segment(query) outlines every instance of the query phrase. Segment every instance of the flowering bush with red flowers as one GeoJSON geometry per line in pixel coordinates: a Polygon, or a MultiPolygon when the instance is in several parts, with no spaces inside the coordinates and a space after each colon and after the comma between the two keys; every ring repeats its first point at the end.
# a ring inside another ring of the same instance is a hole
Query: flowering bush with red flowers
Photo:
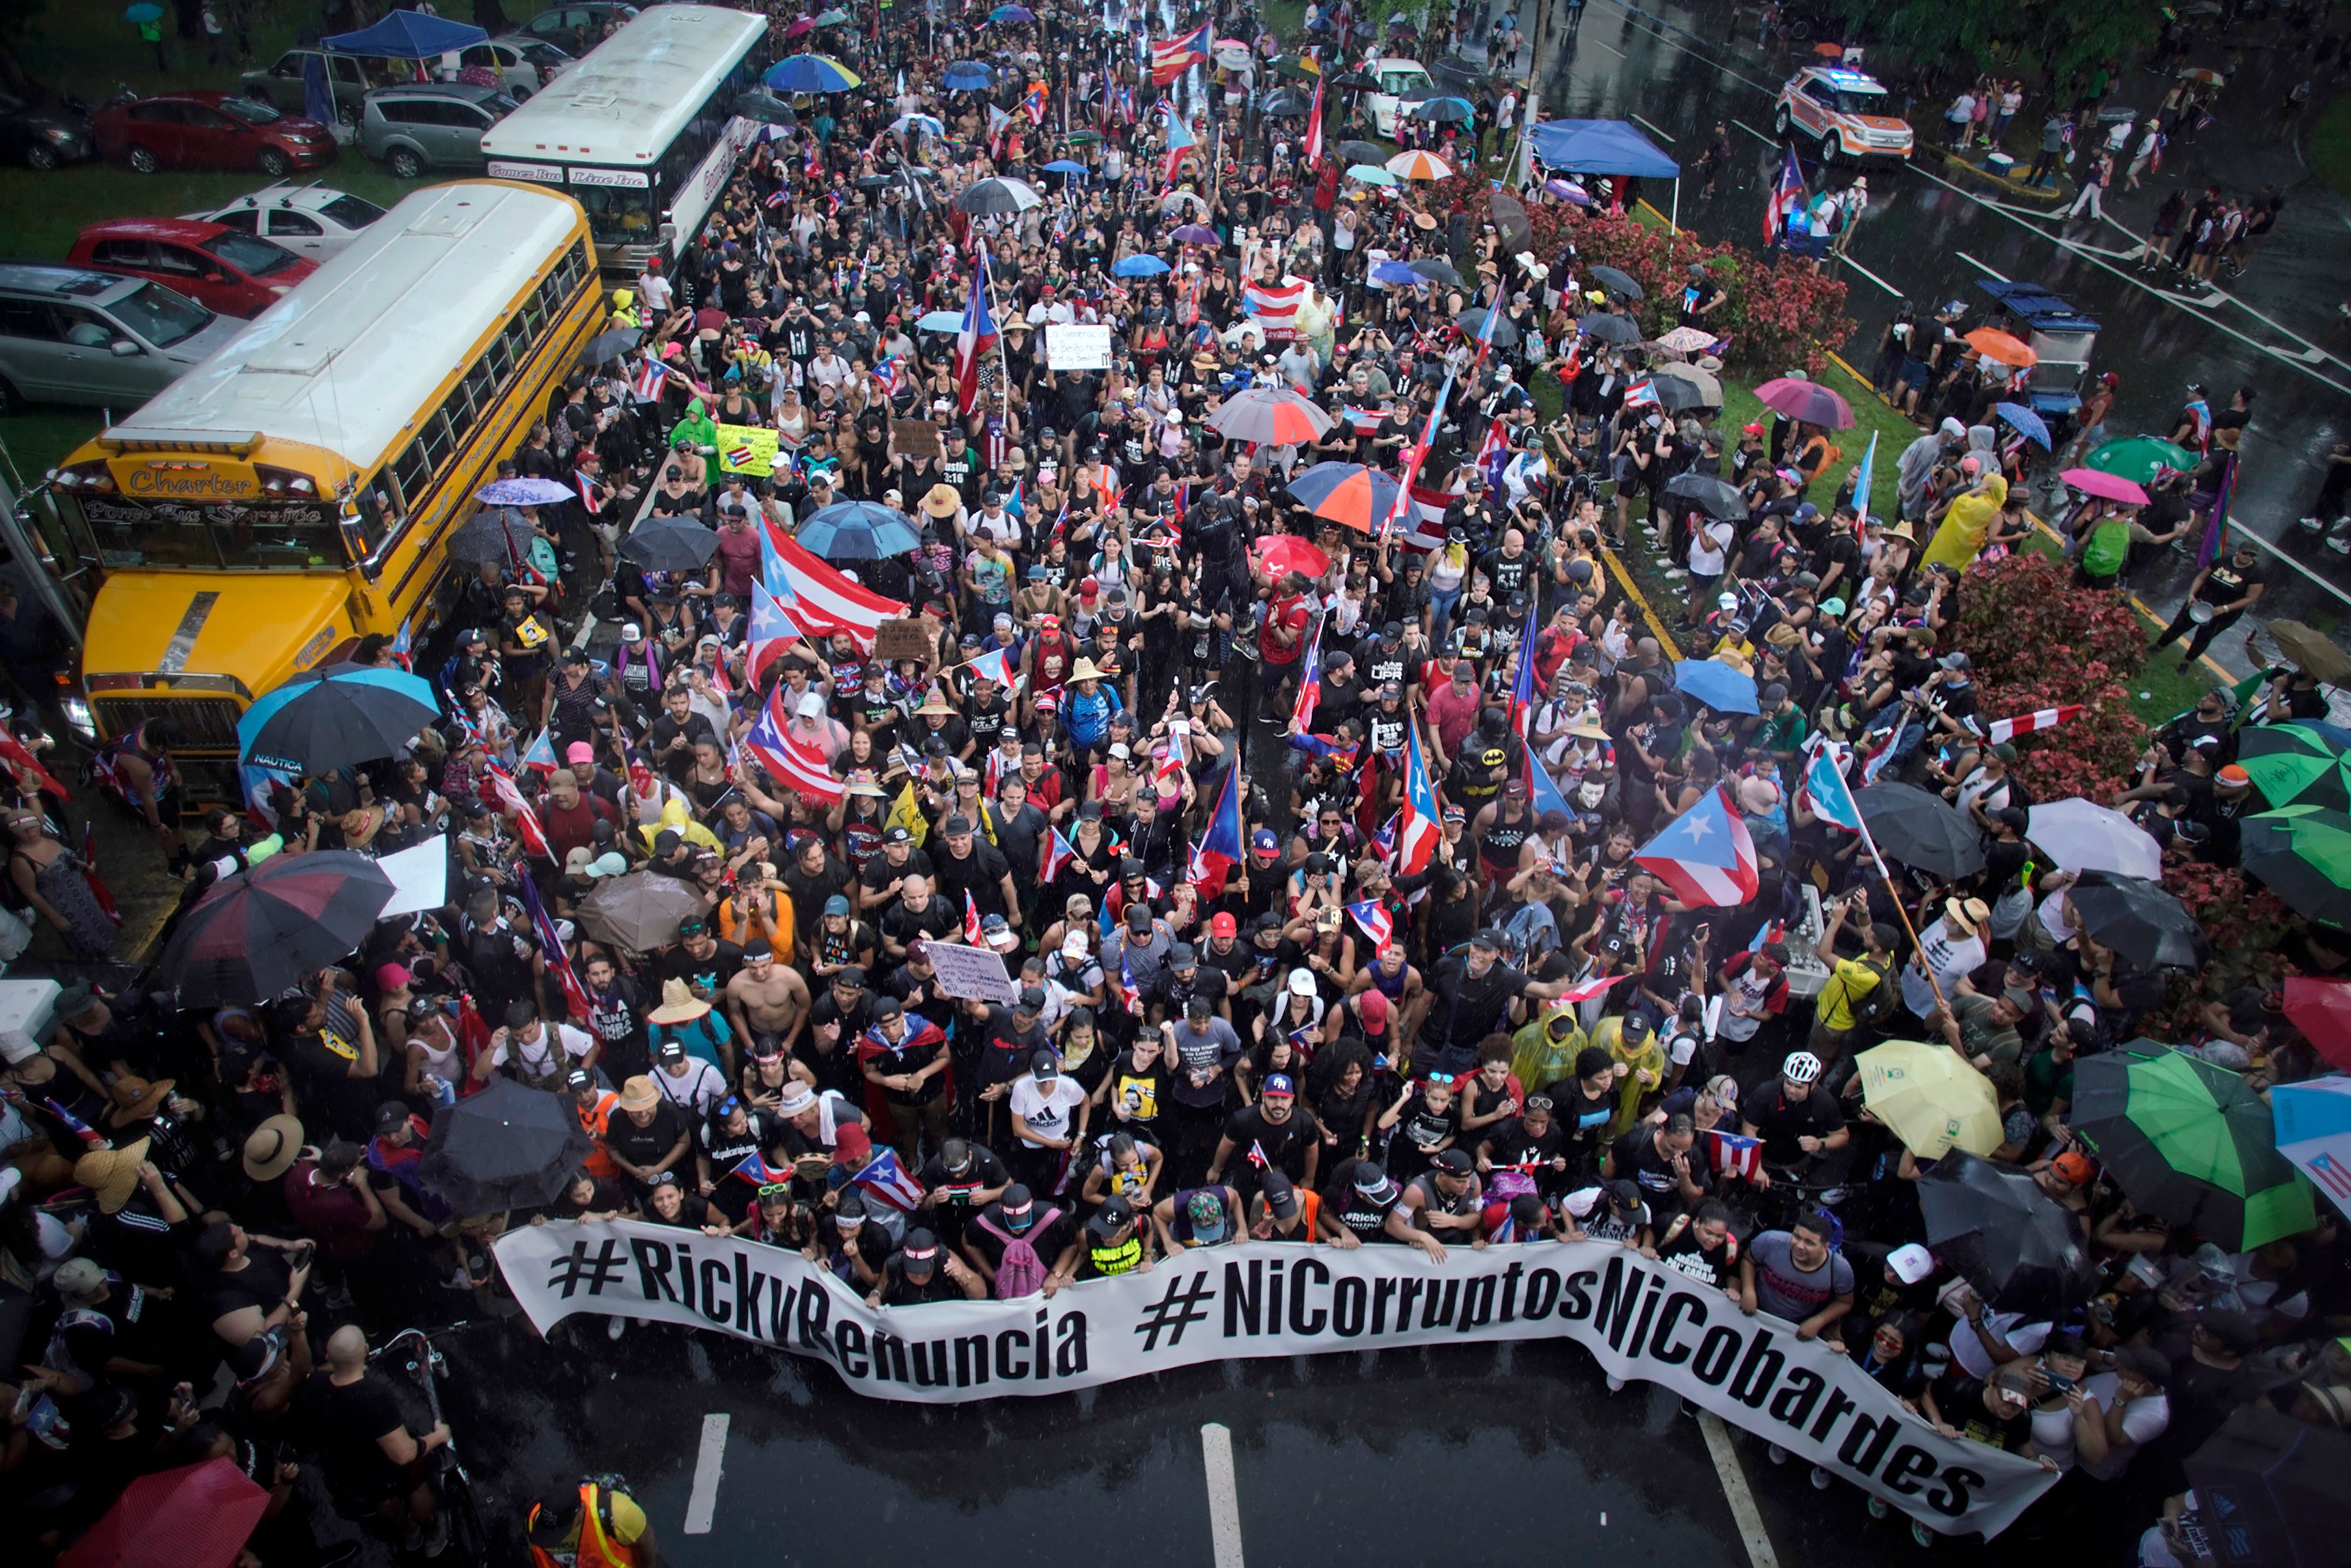
{"type": "Polygon", "coordinates": [[[1954,645],[1968,652],[1974,664],[1979,713],[1987,722],[2078,702],[2084,713],[2055,729],[2019,737],[2017,772],[2036,800],[2049,801],[2080,796],[2105,803],[2130,786],[2147,728],[2131,709],[2128,682],[2145,661],[2146,643],[2133,611],[2116,594],[2074,587],[2064,565],[2027,550],[1967,574],[1957,617],[1954,645]]]}
{"type": "MultiPolygon", "coordinates": [[[[1826,351],[1850,340],[1856,325],[1844,312],[1846,284],[1785,258],[1769,264],[1724,244],[1705,244],[1686,230],[1675,234],[1617,213],[1592,211],[1540,201],[1528,205],[1531,254],[1551,268],[1550,283],[1561,287],[1601,264],[1623,270],[1641,285],[1646,298],[1635,308],[1644,330],[1654,338],[1674,328],[1688,266],[1696,262],[1725,287],[1727,302],[1708,318],[1708,329],[1727,340],[1726,362],[1732,370],[1777,374],[1798,367],[1815,376],[1826,370],[1826,351]]],[[[1484,222],[1492,191],[1484,178],[1462,174],[1432,186],[1433,205],[1484,222]]]]}
{"type": "Polygon", "coordinates": [[[2144,1022],[2147,1031],[2164,1039],[2189,1040],[2202,1025],[2201,1007],[2245,988],[2267,988],[2281,983],[2292,967],[2276,949],[2298,920],[2273,892],[2249,884],[2240,870],[2179,859],[2168,859],[2162,883],[2198,921],[2212,946],[2213,958],[2189,987],[2174,988],[2170,1016],[2152,1015],[2144,1022]]]}

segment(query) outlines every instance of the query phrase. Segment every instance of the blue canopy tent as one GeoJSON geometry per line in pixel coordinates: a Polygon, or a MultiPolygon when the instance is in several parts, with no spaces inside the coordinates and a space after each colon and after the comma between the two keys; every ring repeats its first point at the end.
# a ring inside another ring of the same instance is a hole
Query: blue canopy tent
{"type": "Polygon", "coordinates": [[[1550,168],[1569,173],[1668,179],[1676,183],[1669,223],[1677,229],[1679,166],[1629,121],[1608,120],[1566,120],[1541,122],[1531,127],[1530,141],[1533,157],[1550,168]]]}
{"type": "Polygon", "coordinates": [[[487,41],[488,34],[481,27],[403,9],[392,11],[368,28],[325,37],[320,44],[327,52],[371,57],[421,60],[431,59],[487,41]]]}

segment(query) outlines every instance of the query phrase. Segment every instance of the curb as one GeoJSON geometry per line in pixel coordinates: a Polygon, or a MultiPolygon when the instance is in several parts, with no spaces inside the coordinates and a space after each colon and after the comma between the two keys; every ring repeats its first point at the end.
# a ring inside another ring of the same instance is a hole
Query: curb
{"type": "Polygon", "coordinates": [[[2030,185],[2021,179],[1995,174],[1982,165],[1944,148],[1926,144],[1917,150],[1935,158],[1946,170],[1967,176],[1978,183],[1991,187],[2009,196],[2022,200],[2046,204],[2053,208],[2070,200],[2068,193],[2051,187],[2030,185]]]}

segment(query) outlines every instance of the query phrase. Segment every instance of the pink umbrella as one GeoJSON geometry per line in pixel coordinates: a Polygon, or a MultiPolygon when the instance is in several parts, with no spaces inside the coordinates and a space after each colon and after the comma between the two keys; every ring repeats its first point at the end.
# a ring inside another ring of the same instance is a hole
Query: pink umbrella
{"type": "Polygon", "coordinates": [[[804,16],[791,22],[785,29],[785,37],[789,38],[797,37],[815,30],[815,23],[804,16]]]}
{"type": "Polygon", "coordinates": [[[2137,505],[2147,505],[2150,498],[2141,486],[2124,477],[2088,468],[2074,468],[2064,471],[2060,476],[2061,480],[2091,497],[2137,505]]]}
{"type": "Polygon", "coordinates": [[[225,1457],[138,1478],[100,1521],[57,1560],[61,1568],[231,1568],[268,1502],[268,1496],[225,1457]]]}

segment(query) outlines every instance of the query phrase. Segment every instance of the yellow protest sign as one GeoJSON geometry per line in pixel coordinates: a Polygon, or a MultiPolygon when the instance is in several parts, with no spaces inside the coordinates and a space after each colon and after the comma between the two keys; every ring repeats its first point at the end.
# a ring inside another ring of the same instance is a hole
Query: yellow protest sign
{"type": "Polygon", "coordinates": [[[778,444],[778,432],[771,427],[717,424],[718,465],[721,472],[763,478],[770,476],[778,444]]]}

